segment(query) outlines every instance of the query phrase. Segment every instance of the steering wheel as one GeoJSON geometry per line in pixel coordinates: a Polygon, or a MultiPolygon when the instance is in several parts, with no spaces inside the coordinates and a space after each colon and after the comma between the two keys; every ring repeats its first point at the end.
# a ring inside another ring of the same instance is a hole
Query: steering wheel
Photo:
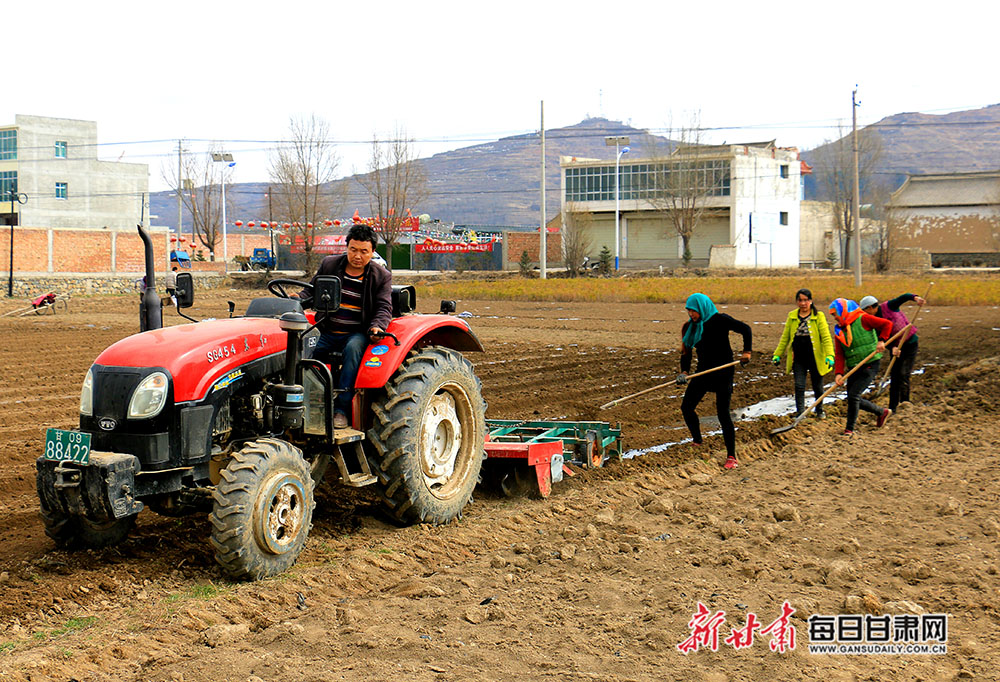
{"type": "MultiPolygon", "coordinates": [[[[311,283],[287,278],[278,278],[269,281],[267,285],[268,291],[276,297],[288,299],[293,297],[288,292],[285,287],[298,287],[304,290],[308,297],[301,297],[303,300],[312,298],[313,287],[311,283]]],[[[301,298],[297,295],[296,298],[301,298]]]]}

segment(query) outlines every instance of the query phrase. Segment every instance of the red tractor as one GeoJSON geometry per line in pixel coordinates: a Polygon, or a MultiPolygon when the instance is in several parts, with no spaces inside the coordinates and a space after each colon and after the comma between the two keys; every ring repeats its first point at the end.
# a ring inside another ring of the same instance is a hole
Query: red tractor
{"type": "MultiPolygon", "coordinates": [[[[460,515],[479,479],[487,438],[481,385],[463,351],[484,350],[464,319],[453,316],[454,302],[442,301],[442,314],[414,314],[415,292],[411,286],[393,287],[393,318],[382,343],[368,346],[358,374],[350,429],[333,428],[334,384],[330,366],[308,357],[319,333],[314,328],[316,311],[335,311],[339,303],[340,281],[332,277],[319,279],[316,284],[276,279],[267,286],[277,297],[254,299],[243,316],[163,328],[159,298],[152,286],[145,290],[140,307],[141,332],[115,343],[100,354],[87,373],[81,392],[79,431],[48,430],[44,455],[37,460],[37,485],[46,533],[62,547],[101,547],[124,541],[145,506],[165,516],[209,511],[215,557],[230,577],[258,579],[288,570],[302,550],[312,523],[314,488],[333,462],[342,485],[376,485],[387,513],[401,522],[445,523],[460,515]],[[302,300],[287,296],[292,286],[313,296],[302,300]]],[[[193,305],[193,281],[189,273],[177,275],[177,310],[193,305]]],[[[140,227],[146,251],[146,281],[154,282],[152,241],[140,227]]]]}

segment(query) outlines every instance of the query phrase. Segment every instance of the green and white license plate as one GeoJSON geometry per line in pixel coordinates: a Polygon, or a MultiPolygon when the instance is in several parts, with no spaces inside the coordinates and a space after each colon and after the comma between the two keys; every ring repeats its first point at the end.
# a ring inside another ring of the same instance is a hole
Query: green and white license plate
{"type": "Polygon", "coordinates": [[[70,431],[51,428],[47,430],[45,444],[44,459],[63,462],[73,462],[86,465],[89,461],[91,441],[91,434],[78,431],[70,431]]]}

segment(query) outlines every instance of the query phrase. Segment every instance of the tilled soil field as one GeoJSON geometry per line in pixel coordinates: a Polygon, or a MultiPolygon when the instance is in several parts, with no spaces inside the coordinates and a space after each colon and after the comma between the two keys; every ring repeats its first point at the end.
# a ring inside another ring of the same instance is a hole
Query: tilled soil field
{"type": "MultiPolygon", "coordinates": [[[[45,428],[76,426],[80,383],[100,350],[139,328],[134,296],[74,299],[67,314],[0,318],[0,458],[0,680],[465,680],[469,679],[732,680],[780,679],[897,680],[1000,679],[999,483],[1000,310],[927,306],[920,316],[920,374],[913,378],[913,399],[880,430],[863,414],[855,437],[844,439],[842,405],[780,437],[768,433],[788,417],[737,422],[741,468],[723,473],[721,438],[712,435],[701,449],[686,444],[656,448],[688,437],[679,413],[680,391],[666,388],[601,412],[597,406],[675,377],[682,305],[458,302],[488,351],[470,356],[483,383],[489,418],[608,421],[621,424],[626,450],[651,451],[557,483],[549,500],[507,499],[483,489],[459,522],[443,527],[398,528],[382,522],[372,493],[323,485],[307,547],[292,572],[260,583],[234,584],[221,579],[208,542],[209,524],[204,516],[169,519],[144,511],[130,539],[114,549],[69,553],[55,549],[42,530],[34,484],[34,459],[41,453],[45,428]],[[948,613],[947,654],[853,655],[809,653],[810,615],[948,613]],[[764,629],[788,601],[797,638],[794,650],[757,629],[753,645],[737,649],[723,641],[752,614],[764,629]],[[680,653],[699,603],[725,615],[717,646],[680,653]]],[[[790,393],[792,379],[768,363],[790,306],[733,306],[721,310],[754,325],[754,361],[737,371],[734,409],[790,393]]],[[[198,316],[223,316],[227,297],[243,310],[251,293],[229,290],[199,295],[198,316]]],[[[710,395],[700,409],[707,418],[715,411],[710,395]]]]}

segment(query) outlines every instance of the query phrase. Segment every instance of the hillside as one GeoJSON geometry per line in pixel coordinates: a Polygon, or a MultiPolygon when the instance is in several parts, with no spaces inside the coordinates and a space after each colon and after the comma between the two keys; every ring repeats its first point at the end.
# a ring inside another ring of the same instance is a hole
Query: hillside
{"type": "MultiPolygon", "coordinates": [[[[879,135],[882,148],[882,158],[876,169],[876,174],[895,190],[909,174],[918,174],[994,170],[1000,167],[1000,103],[983,108],[938,115],[915,113],[902,113],[887,117],[868,127],[879,135]]],[[[803,158],[816,168],[814,176],[806,180],[806,200],[819,198],[817,179],[825,169],[817,161],[828,144],[803,152],[803,158]]]]}
{"type": "MultiPolygon", "coordinates": [[[[421,160],[428,180],[429,197],[416,210],[443,221],[469,224],[536,226],[540,218],[540,137],[538,133],[514,136],[438,154],[421,160]]],[[[628,135],[633,155],[643,155],[651,137],[641,130],[602,118],[590,118],[572,126],[546,131],[547,212],[550,218],[559,208],[559,156],[575,156],[614,159],[614,149],[605,146],[604,137],[608,135],[628,135]]],[[[267,183],[245,183],[227,186],[231,215],[267,217],[267,208],[263,198],[267,183]]],[[[167,191],[152,194],[150,212],[159,216],[158,224],[176,226],[176,195],[167,191]]],[[[368,206],[368,197],[359,183],[352,177],[343,215],[350,215],[357,207],[364,215],[368,206]]],[[[667,142],[662,138],[656,138],[661,145],[667,142]]],[[[185,214],[185,224],[190,225],[189,219],[185,214]]]]}
{"type": "MultiPolygon", "coordinates": [[[[421,160],[429,183],[429,197],[416,210],[444,221],[465,224],[534,226],[540,220],[540,136],[536,132],[440,153],[421,160]]],[[[996,169],[1000,164],[1000,104],[983,108],[940,115],[901,113],[886,118],[868,127],[879,134],[884,152],[875,173],[894,189],[900,185],[907,173],[955,172],[996,169]]],[[[633,157],[646,154],[652,138],[662,145],[668,141],[616,121],[592,117],[575,125],[546,131],[547,216],[552,217],[559,207],[559,156],[571,156],[614,159],[614,151],[603,143],[605,135],[629,135],[633,157]]],[[[231,215],[266,217],[265,183],[233,184],[228,191],[231,215]]],[[[162,225],[176,226],[176,197],[171,191],[152,194],[150,210],[162,225]]],[[[818,199],[817,180],[824,170],[817,160],[825,146],[803,152],[803,158],[815,167],[815,174],[806,178],[805,199],[818,199]]],[[[350,215],[356,208],[367,214],[368,198],[360,184],[352,177],[343,215],[350,215]]],[[[794,140],[778,139],[780,145],[794,144],[794,140]]]]}

